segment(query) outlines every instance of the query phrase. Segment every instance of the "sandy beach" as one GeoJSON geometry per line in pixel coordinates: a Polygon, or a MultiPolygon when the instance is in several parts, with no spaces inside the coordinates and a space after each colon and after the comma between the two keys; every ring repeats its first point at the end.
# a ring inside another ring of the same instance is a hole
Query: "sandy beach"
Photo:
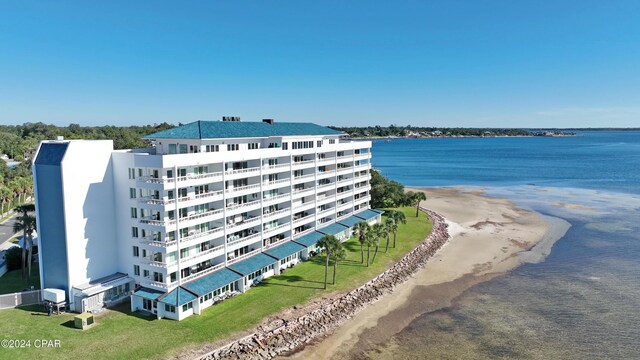
{"type": "Polygon", "coordinates": [[[358,313],[330,336],[289,357],[297,359],[355,358],[369,353],[377,346],[386,342],[395,334],[401,331],[420,315],[446,307],[459,295],[471,286],[503,274],[523,264],[542,261],[549,253],[553,243],[563,236],[570,227],[569,223],[561,219],[548,217],[515,207],[510,201],[486,196],[477,188],[449,188],[407,189],[426,192],[427,198],[421,205],[442,215],[447,219],[451,240],[411,278],[394,289],[393,293],[387,295],[358,313]]]}

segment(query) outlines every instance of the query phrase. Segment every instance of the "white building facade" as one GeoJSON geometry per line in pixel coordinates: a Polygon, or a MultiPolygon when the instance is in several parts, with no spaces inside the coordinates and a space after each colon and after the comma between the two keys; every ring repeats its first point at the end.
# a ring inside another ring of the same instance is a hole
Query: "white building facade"
{"type": "Polygon", "coordinates": [[[369,209],[370,193],[371,141],[344,141],[342,133],[317,125],[304,123],[200,121],[146,136],[155,146],[151,149],[113,151],[110,141],[76,141],[42,142],[34,162],[34,176],[39,234],[41,243],[40,262],[43,286],[67,289],[73,310],[85,311],[110,299],[121,299],[124,292],[131,293],[131,308],[178,320],[202,310],[229,295],[246,291],[251,285],[305,259],[318,250],[314,243],[325,234],[335,235],[344,240],[350,236],[351,227],[358,221],[378,221],[382,212],[369,209]],[[108,279],[104,296],[94,294],[100,279],[108,279]],[[82,290],[93,288],[92,300],[83,299],[82,290]]]}

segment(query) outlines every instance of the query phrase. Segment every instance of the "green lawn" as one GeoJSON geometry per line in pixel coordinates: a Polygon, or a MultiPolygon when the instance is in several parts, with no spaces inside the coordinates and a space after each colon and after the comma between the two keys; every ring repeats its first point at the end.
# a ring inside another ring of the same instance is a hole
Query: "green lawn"
{"type": "Polygon", "coordinates": [[[40,306],[0,311],[0,333],[11,339],[60,339],[62,347],[58,349],[0,349],[0,358],[24,359],[44,356],[48,359],[87,358],[116,359],[130,358],[156,358],[178,353],[182,349],[226,338],[238,332],[248,330],[260,323],[264,317],[296,304],[303,304],[312,298],[328,293],[355,288],[386,269],[396,260],[415,247],[431,231],[431,224],[423,213],[416,219],[414,208],[404,208],[408,223],[401,226],[398,235],[397,248],[384,253],[384,240],[375,263],[368,268],[360,264],[360,246],[355,238],[345,243],[348,250],[348,258],[338,264],[337,285],[322,289],[324,276],[324,257],[320,256],[287,270],[284,274],[270,278],[247,292],[204,310],[202,315],[194,315],[182,321],[156,320],[127,312],[128,304],[120,309],[113,309],[96,318],[97,325],[90,329],[82,331],[71,328],[73,315],[45,316],[40,306]]]}
{"type": "MultiPolygon", "coordinates": [[[[32,266],[31,280],[28,286],[22,278],[22,273],[20,269],[14,270],[8,272],[0,278],[0,294],[6,294],[10,293],[19,292],[34,285],[34,289],[40,289],[39,271],[38,264],[34,263],[32,266]]],[[[2,319],[2,313],[0,313],[0,319],[2,319]]]]}

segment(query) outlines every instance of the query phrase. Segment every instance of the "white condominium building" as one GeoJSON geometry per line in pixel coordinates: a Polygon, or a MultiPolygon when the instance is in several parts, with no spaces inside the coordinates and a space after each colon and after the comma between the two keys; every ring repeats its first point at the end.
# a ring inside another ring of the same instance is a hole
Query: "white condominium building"
{"type": "Polygon", "coordinates": [[[33,166],[40,247],[39,255],[42,287],[66,289],[73,310],[86,311],[109,305],[130,297],[132,311],[143,310],[162,318],[181,319],[202,310],[227,296],[244,292],[253,284],[317,253],[316,241],[327,233],[346,241],[354,224],[361,221],[379,222],[381,211],[369,209],[371,142],[342,140],[343,133],[310,123],[246,122],[234,121],[199,121],[146,136],[154,145],[151,149],[113,150],[112,141],[59,140],[43,142],[38,149],[33,166]]]}

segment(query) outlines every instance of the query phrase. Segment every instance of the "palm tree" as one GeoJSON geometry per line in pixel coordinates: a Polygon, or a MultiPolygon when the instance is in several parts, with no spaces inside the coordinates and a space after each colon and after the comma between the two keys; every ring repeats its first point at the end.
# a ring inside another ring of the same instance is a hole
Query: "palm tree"
{"type": "Polygon", "coordinates": [[[374,233],[373,229],[372,229],[365,234],[365,243],[367,246],[367,258],[366,262],[368,267],[370,263],[370,252],[371,246],[375,245],[376,241],[376,237],[374,233]]]}
{"type": "Polygon", "coordinates": [[[394,234],[394,238],[393,245],[394,249],[396,246],[396,240],[399,224],[406,224],[406,218],[405,214],[401,211],[393,211],[389,213],[388,217],[394,220],[395,226],[391,228],[391,230],[394,234]]]}
{"type": "Polygon", "coordinates": [[[384,224],[380,223],[377,223],[373,225],[372,229],[373,237],[373,243],[375,246],[375,250],[374,255],[372,260],[372,264],[374,262],[378,252],[379,248],[379,243],[380,239],[384,237],[387,233],[387,230],[384,224]]]}
{"type": "Polygon", "coordinates": [[[12,199],[12,195],[13,195],[11,191],[8,187],[5,186],[0,188],[0,200],[1,204],[0,209],[0,218],[5,212],[5,204],[10,203],[12,199]]]}
{"type": "Polygon", "coordinates": [[[358,236],[358,239],[360,243],[361,247],[361,264],[364,263],[364,250],[363,248],[366,242],[366,234],[369,232],[370,228],[369,224],[365,221],[361,221],[361,222],[355,224],[354,227],[354,235],[358,236]]]}
{"type": "Polygon", "coordinates": [[[334,250],[340,243],[333,235],[325,235],[317,241],[317,246],[321,247],[325,249],[326,257],[325,270],[324,289],[328,288],[327,287],[328,273],[329,260],[334,250]]]}
{"type": "Polygon", "coordinates": [[[416,207],[416,217],[418,217],[419,211],[420,201],[424,201],[426,200],[426,196],[424,192],[416,192],[418,193],[414,193],[413,198],[412,200],[416,207]]]}
{"type": "Polygon", "coordinates": [[[385,253],[388,252],[389,245],[390,241],[390,236],[392,232],[397,231],[397,225],[394,219],[390,217],[387,217],[384,222],[384,224],[387,230],[387,239],[386,244],[385,253]]]}
{"type": "Polygon", "coordinates": [[[337,262],[345,259],[347,254],[345,249],[339,241],[338,240],[336,248],[333,251],[333,267],[334,265],[333,274],[333,285],[337,284],[336,283],[336,280],[337,262]]]}
{"type": "Polygon", "coordinates": [[[22,267],[23,278],[26,280],[27,286],[30,282],[31,270],[32,260],[31,262],[33,248],[32,244],[33,240],[33,233],[36,229],[36,219],[31,213],[35,212],[35,204],[25,204],[16,207],[14,210],[20,214],[17,221],[14,224],[13,229],[14,233],[23,232],[22,267]],[[25,264],[26,266],[26,272],[25,269],[25,264]]]}

